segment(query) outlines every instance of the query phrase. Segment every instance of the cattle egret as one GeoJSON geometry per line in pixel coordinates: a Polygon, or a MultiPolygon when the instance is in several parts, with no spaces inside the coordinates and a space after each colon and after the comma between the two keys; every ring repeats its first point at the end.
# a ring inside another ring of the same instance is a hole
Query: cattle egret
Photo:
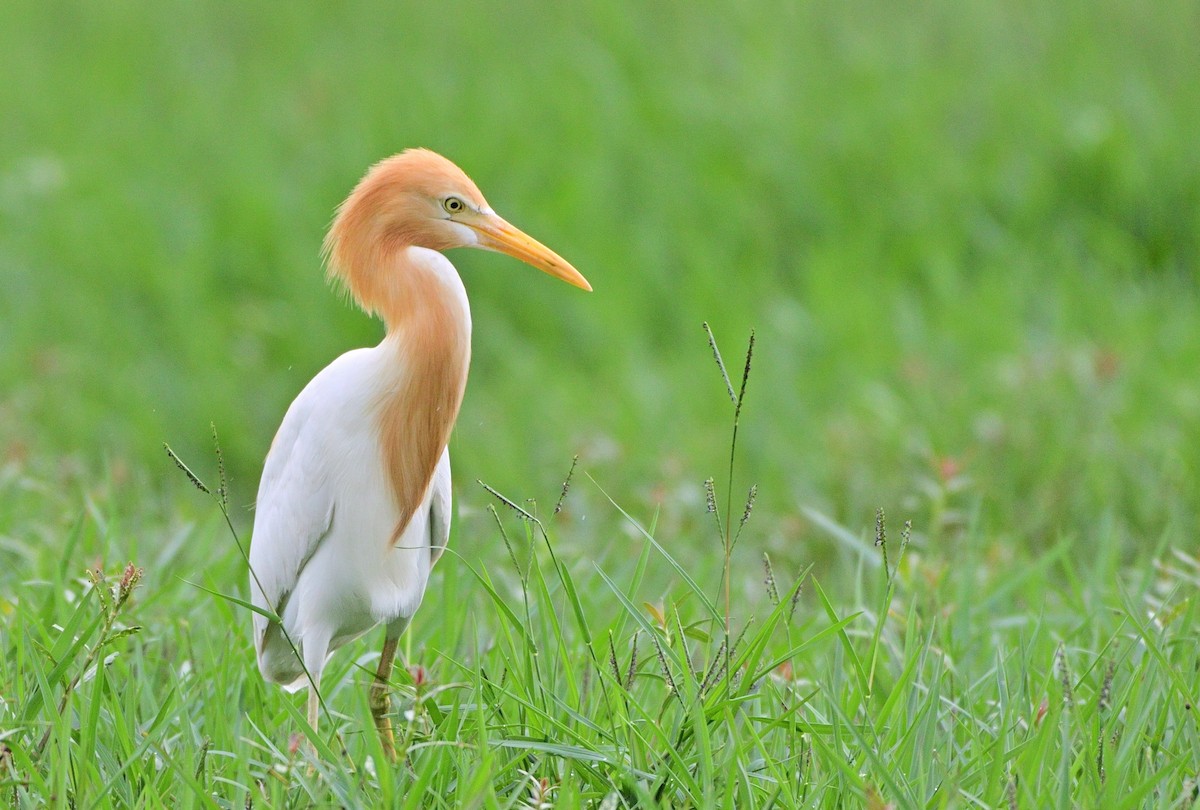
{"type": "Polygon", "coordinates": [[[497,216],[468,176],[450,161],[428,150],[411,149],[374,165],[339,208],[324,245],[329,277],[343,285],[363,310],[384,320],[387,334],[377,346],[346,352],[321,371],[290,405],[266,458],[258,495],[249,561],[252,603],[282,619],[280,623],[256,612],[253,619],[258,666],[264,678],[293,691],[309,686],[308,722],[316,730],[322,671],[331,652],[381,623],[386,627],[383,650],[369,696],[372,715],[386,755],[395,756],[388,706],[388,684],[398,639],[421,602],[431,570],[447,543],[451,517],[451,478],[447,445],[464,393],[470,354],[471,322],[466,292],[454,267],[439,251],[471,246],[505,253],[585,290],[592,289],[584,277],[559,255],[497,216]]]}

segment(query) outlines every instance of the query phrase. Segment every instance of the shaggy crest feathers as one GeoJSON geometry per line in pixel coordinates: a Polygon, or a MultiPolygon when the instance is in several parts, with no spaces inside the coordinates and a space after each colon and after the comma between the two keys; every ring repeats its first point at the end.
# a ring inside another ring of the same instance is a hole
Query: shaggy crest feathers
{"type": "Polygon", "coordinates": [[[337,210],[323,247],[328,278],[348,292],[362,309],[370,314],[382,316],[392,326],[392,317],[403,317],[404,311],[388,311],[388,307],[403,303],[394,288],[396,276],[389,265],[399,250],[413,245],[439,251],[464,245],[452,229],[445,227],[445,216],[439,202],[448,195],[456,195],[481,208],[488,208],[487,202],[473,181],[453,162],[427,149],[414,148],[385,159],[372,166],[337,210]]]}

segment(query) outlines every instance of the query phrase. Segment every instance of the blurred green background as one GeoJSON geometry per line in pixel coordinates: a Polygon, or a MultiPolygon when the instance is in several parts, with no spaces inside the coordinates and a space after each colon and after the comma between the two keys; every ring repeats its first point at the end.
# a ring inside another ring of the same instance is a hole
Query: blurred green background
{"type": "Polygon", "coordinates": [[[1200,462],[1200,160],[1200,6],[1193,2],[901,3],[592,4],[369,4],[61,3],[16,1],[0,9],[0,450],[11,465],[46,465],[141,486],[176,477],[160,453],[164,439],[187,458],[208,456],[210,421],[221,432],[238,505],[252,502],[262,457],[288,403],[316,371],[345,349],[376,342],[382,329],[327,289],[317,253],[333,209],[372,162],[410,145],[437,149],[471,173],[498,211],[569,258],[596,287],[588,296],[501,256],[455,251],[476,319],[472,378],[452,448],[460,493],[479,477],[513,496],[554,496],[572,456],[619,498],[695,505],[702,479],[724,467],[731,410],[700,325],[710,322],[735,373],[750,328],[759,336],[744,420],[739,481],[756,481],[771,509],[770,544],[785,551],[810,535],[804,504],[860,526],[880,503],[945,526],[972,519],[1034,544],[1110,521],[1131,546],[1152,541],[1170,524],[1196,530],[1200,462]]]}

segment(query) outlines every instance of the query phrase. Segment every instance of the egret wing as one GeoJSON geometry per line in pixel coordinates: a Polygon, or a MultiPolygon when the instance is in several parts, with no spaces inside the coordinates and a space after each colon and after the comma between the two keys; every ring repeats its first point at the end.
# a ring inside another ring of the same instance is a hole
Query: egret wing
{"type": "MultiPolygon", "coordinates": [[[[280,615],[304,567],[331,528],[336,504],[329,483],[327,464],[320,449],[321,443],[310,422],[313,415],[301,396],[290,408],[268,454],[259,490],[250,554],[250,580],[252,600],[255,605],[280,615]]],[[[254,621],[256,647],[262,652],[269,623],[265,616],[255,613],[254,621]]]]}

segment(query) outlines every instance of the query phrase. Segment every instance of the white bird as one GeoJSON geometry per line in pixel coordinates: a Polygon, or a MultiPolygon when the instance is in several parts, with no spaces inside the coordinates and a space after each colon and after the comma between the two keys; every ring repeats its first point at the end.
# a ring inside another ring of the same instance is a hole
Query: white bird
{"type": "Polygon", "coordinates": [[[494,213],[474,183],[452,162],[428,150],[411,149],[375,164],[339,208],[324,245],[329,277],[343,284],[362,309],[385,320],[387,334],[378,346],[346,352],[317,374],[290,406],[267,455],[259,489],[249,560],[252,603],[283,621],[255,612],[253,619],[258,665],[263,677],[293,691],[309,686],[308,722],[316,730],[322,671],[331,652],[381,623],[386,627],[384,647],[370,694],[371,711],[386,754],[394,758],[387,689],[398,639],[422,601],[431,569],[447,543],[451,518],[451,478],[447,444],[463,397],[470,355],[471,321],[466,291],[453,265],[438,251],[456,247],[474,247],[506,253],[587,291],[592,287],[568,262],[494,213]]]}

